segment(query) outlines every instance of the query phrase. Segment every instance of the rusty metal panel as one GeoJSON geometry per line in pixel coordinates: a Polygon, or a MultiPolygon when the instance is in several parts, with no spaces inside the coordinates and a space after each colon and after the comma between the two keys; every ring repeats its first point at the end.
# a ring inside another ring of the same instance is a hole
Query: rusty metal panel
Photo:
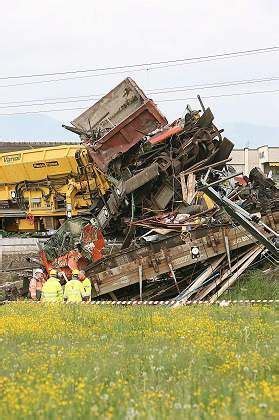
{"type": "Polygon", "coordinates": [[[166,183],[161,186],[156,193],[153,198],[153,200],[155,203],[157,208],[162,210],[166,208],[167,204],[169,203],[172,198],[174,194],[174,191],[172,186],[166,183]]]}
{"type": "Polygon", "coordinates": [[[157,108],[152,100],[147,100],[131,115],[97,141],[92,145],[88,144],[89,152],[94,161],[102,170],[106,171],[108,166],[109,162],[121,154],[127,151],[138,142],[147,134],[167,123],[167,121],[157,108]]]}
{"type": "Polygon", "coordinates": [[[153,164],[138,173],[125,182],[124,186],[125,192],[126,194],[130,193],[138,188],[142,186],[159,175],[159,167],[158,163],[153,163],[153,164]]]}
{"type": "Polygon", "coordinates": [[[102,170],[106,170],[109,162],[120,154],[125,152],[138,142],[143,136],[166,124],[167,120],[161,113],[152,100],[148,99],[143,92],[131,78],[127,78],[95,104],[72,121],[72,124],[86,134],[86,144],[94,161],[102,170]]]}

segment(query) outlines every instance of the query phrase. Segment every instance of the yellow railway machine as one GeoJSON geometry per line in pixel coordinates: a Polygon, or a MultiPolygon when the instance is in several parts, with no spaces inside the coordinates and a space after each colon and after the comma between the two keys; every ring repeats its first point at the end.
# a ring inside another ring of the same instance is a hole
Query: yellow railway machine
{"type": "Polygon", "coordinates": [[[90,207],[94,206],[109,189],[109,184],[105,176],[92,161],[85,147],[80,145],[64,145],[58,146],[20,151],[0,154],[0,228],[10,231],[41,231],[57,229],[63,220],[77,215],[90,213],[90,207]]]}

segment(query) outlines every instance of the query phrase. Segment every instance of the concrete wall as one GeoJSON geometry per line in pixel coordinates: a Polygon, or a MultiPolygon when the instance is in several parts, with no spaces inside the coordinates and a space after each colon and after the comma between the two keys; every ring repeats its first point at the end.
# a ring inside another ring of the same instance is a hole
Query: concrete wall
{"type": "Polygon", "coordinates": [[[277,162],[278,164],[279,160],[279,147],[270,147],[269,150],[269,162],[277,162]]]}
{"type": "MultiPolygon", "coordinates": [[[[259,161],[258,150],[256,149],[250,149],[246,148],[244,149],[245,157],[245,174],[248,175],[249,175],[250,170],[255,167],[259,166],[259,161]]],[[[263,169],[262,167],[261,169],[263,169]]]]}
{"type": "Polygon", "coordinates": [[[8,281],[17,280],[22,273],[23,275],[22,269],[29,266],[31,270],[33,264],[31,264],[26,261],[26,257],[37,257],[39,248],[38,239],[34,238],[17,238],[12,237],[8,238],[0,238],[0,283],[8,281]],[[17,270],[15,272],[9,271],[13,269],[17,270]]]}

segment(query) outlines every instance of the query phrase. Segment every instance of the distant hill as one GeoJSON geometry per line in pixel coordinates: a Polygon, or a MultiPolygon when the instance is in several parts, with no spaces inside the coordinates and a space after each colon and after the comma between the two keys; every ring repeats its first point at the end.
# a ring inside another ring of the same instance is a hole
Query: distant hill
{"type": "Polygon", "coordinates": [[[77,134],[72,133],[61,127],[62,123],[59,121],[47,115],[38,114],[34,115],[28,115],[6,116],[0,116],[0,141],[18,140],[57,141],[66,141],[77,140],[78,138],[77,134]]]}
{"type": "Polygon", "coordinates": [[[238,122],[240,123],[230,123],[220,124],[224,129],[224,135],[234,142],[236,148],[244,148],[242,147],[256,148],[263,145],[275,146],[279,146],[279,127],[264,126],[253,124],[238,122]]]}
{"type": "MultiPolygon", "coordinates": [[[[33,115],[0,116],[0,141],[16,140],[43,141],[74,141],[78,140],[78,136],[66,130],[61,127],[62,123],[48,115],[37,114],[33,115]]],[[[230,123],[225,123],[219,122],[219,125],[225,129],[224,135],[235,143],[235,147],[246,147],[255,148],[265,144],[272,146],[279,146],[279,127],[272,127],[246,123],[242,122],[230,123]]]]}

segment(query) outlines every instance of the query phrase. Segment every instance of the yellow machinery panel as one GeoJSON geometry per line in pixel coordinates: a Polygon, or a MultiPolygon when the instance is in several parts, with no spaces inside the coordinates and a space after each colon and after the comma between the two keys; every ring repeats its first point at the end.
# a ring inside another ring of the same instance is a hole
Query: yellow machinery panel
{"type": "Polygon", "coordinates": [[[0,154],[0,183],[6,183],[10,184],[25,181],[36,181],[53,176],[59,176],[67,174],[77,174],[78,170],[77,163],[75,156],[78,151],[87,153],[85,147],[78,145],[63,145],[53,147],[36,149],[0,154]]]}
{"type": "Polygon", "coordinates": [[[59,146],[0,154],[0,228],[13,231],[45,230],[49,228],[55,228],[60,220],[78,215],[81,212],[89,212],[89,208],[99,200],[109,189],[110,185],[105,175],[93,163],[84,146],[76,145],[63,145],[59,146]]]}

